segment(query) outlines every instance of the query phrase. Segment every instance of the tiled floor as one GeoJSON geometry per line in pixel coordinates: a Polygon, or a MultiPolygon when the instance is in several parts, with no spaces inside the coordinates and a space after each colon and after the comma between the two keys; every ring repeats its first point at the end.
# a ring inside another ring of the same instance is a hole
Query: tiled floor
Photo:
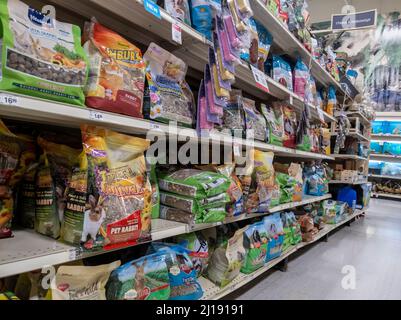
{"type": "Polygon", "coordinates": [[[330,236],[328,242],[320,242],[302,251],[290,260],[287,272],[273,271],[269,272],[227,297],[227,299],[258,299],[262,300],[281,299],[401,299],[401,201],[395,201],[376,199],[372,199],[366,217],[352,223],[350,227],[345,226],[330,236]],[[342,283],[350,285],[355,284],[355,289],[344,289],[342,283]],[[356,277],[352,277],[353,269],[356,277]]]}

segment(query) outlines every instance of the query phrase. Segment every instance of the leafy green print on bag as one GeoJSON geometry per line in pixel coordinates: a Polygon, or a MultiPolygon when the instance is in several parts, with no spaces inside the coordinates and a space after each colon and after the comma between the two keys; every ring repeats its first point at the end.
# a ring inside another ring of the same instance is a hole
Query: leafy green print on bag
{"type": "Polygon", "coordinates": [[[248,274],[253,272],[262,267],[264,264],[266,256],[268,243],[268,237],[263,221],[250,225],[244,234],[244,246],[246,250],[246,254],[244,263],[241,269],[241,272],[248,274]]]}

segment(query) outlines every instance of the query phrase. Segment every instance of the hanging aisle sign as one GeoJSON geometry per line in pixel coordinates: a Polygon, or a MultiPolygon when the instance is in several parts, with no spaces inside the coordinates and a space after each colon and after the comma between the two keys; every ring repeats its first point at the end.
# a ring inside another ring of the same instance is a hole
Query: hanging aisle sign
{"type": "Polygon", "coordinates": [[[377,21],[377,9],[367,11],[359,12],[355,12],[347,14],[336,14],[332,15],[331,23],[331,27],[332,31],[342,31],[360,29],[368,28],[372,28],[376,27],[377,21]]]}

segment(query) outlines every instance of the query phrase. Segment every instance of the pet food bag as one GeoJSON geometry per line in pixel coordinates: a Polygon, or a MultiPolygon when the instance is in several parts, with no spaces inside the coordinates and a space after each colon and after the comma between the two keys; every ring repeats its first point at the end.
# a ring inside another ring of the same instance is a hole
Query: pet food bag
{"type": "Polygon", "coordinates": [[[150,168],[148,168],[148,173],[149,177],[148,178],[150,182],[152,190],[151,203],[152,207],[151,214],[152,219],[156,219],[159,218],[160,206],[160,195],[157,177],[156,172],[156,164],[150,164],[150,168]]]}
{"type": "Polygon", "coordinates": [[[199,32],[204,35],[207,39],[212,40],[213,13],[212,8],[209,1],[205,0],[191,0],[191,7],[192,27],[199,32]]]}
{"type": "Polygon", "coordinates": [[[23,177],[19,191],[18,196],[18,209],[19,222],[23,227],[32,229],[34,228],[35,214],[36,203],[35,184],[36,175],[39,163],[32,163],[27,169],[23,177]]]}
{"type": "Polygon", "coordinates": [[[218,195],[227,191],[231,183],[230,179],[219,173],[194,169],[182,169],[169,174],[161,174],[159,178],[159,186],[161,190],[179,194],[197,199],[202,199],[218,195]]]}
{"type": "Polygon", "coordinates": [[[164,254],[168,270],[168,274],[171,288],[170,296],[169,300],[198,300],[203,296],[203,291],[201,286],[197,279],[197,272],[190,257],[191,251],[179,245],[163,243],[156,243],[152,243],[152,249],[161,254],[164,254]]]}
{"type": "Polygon", "coordinates": [[[291,245],[295,245],[301,242],[302,240],[302,235],[301,231],[300,226],[293,212],[282,212],[281,217],[283,225],[284,237],[283,248],[283,252],[285,252],[291,245]]]}
{"type": "Polygon", "coordinates": [[[82,126],[82,138],[84,149],[88,159],[88,196],[83,221],[83,228],[81,241],[86,249],[93,249],[101,247],[108,249],[130,245],[150,240],[151,216],[152,203],[151,198],[152,189],[146,171],[146,165],[144,153],[149,146],[150,141],[121,134],[102,128],[91,126],[82,126]]]}
{"type": "Polygon", "coordinates": [[[274,107],[269,107],[264,104],[261,104],[261,111],[265,118],[267,122],[267,132],[268,136],[267,139],[268,143],[275,145],[282,146],[284,138],[284,119],[282,110],[281,105],[277,105],[274,107]]]}
{"type": "Polygon", "coordinates": [[[245,259],[246,251],[243,245],[243,235],[247,227],[235,231],[234,235],[230,236],[226,226],[217,229],[217,233],[216,246],[211,257],[210,258],[207,270],[207,278],[219,286],[224,287],[238,276],[243,263],[245,259]]]}
{"type": "Polygon", "coordinates": [[[191,21],[189,4],[189,0],[164,0],[164,7],[167,12],[173,17],[176,19],[181,21],[189,25],[191,25],[191,21]]]}
{"type": "Polygon", "coordinates": [[[21,146],[18,137],[7,128],[0,119],[0,238],[7,238],[12,236],[11,229],[11,224],[13,216],[14,205],[12,189],[11,190],[10,183],[17,170],[21,151],[21,146]]]}
{"type": "Polygon", "coordinates": [[[244,233],[244,247],[246,250],[246,254],[244,262],[241,269],[241,273],[249,274],[255,271],[263,266],[265,262],[266,258],[268,242],[268,237],[263,221],[250,225],[244,233]]]}
{"type": "Polygon", "coordinates": [[[179,222],[184,223],[190,225],[194,225],[192,224],[196,223],[196,219],[195,214],[193,214],[189,212],[175,208],[165,206],[161,204],[160,207],[160,213],[159,218],[161,219],[179,222]]]}
{"type": "Polygon", "coordinates": [[[169,275],[166,262],[166,256],[161,253],[150,254],[125,264],[119,267],[112,272],[106,286],[106,294],[107,300],[168,300],[170,296],[170,290],[169,275]]]}
{"type": "Polygon", "coordinates": [[[91,266],[61,266],[57,271],[55,278],[55,287],[52,287],[52,300],[106,300],[106,292],[105,287],[111,272],[120,266],[120,261],[116,261],[107,265],[91,266]]]}
{"type": "Polygon", "coordinates": [[[297,121],[296,112],[291,108],[287,106],[284,106],[283,109],[284,127],[284,131],[283,146],[286,147],[291,148],[295,148],[296,146],[296,139],[297,121]]]}
{"type": "Polygon", "coordinates": [[[152,42],[144,55],[144,59],[147,65],[147,71],[146,75],[149,87],[150,102],[144,105],[144,113],[154,120],[167,123],[174,121],[183,126],[192,127],[194,123],[194,118],[196,105],[191,91],[185,80],[187,68],[186,64],[180,59],[176,57],[169,52],[152,42]]]}
{"type": "Polygon", "coordinates": [[[256,110],[255,101],[249,99],[243,98],[243,108],[245,117],[246,131],[246,138],[253,138],[264,142],[267,141],[266,121],[262,114],[261,114],[256,110]]]}
{"type": "Polygon", "coordinates": [[[263,152],[258,150],[254,150],[254,170],[252,176],[252,182],[249,195],[246,200],[246,211],[249,213],[267,213],[270,206],[271,196],[271,190],[274,186],[275,182],[275,175],[273,165],[273,160],[274,154],[271,152],[263,152]]]}
{"type": "Polygon", "coordinates": [[[81,44],[81,32],[79,27],[52,19],[20,1],[16,0],[1,0],[0,5],[1,31],[2,44],[0,90],[7,90],[18,93],[78,105],[84,105],[83,87],[87,77],[87,59],[81,44]]]}
{"type": "Polygon", "coordinates": [[[142,59],[141,51],[135,46],[119,35],[96,22],[93,21],[85,25],[85,35],[86,41],[84,47],[89,58],[90,66],[89,76],[87,85],[85,89],[86,99],[86,105],[93,108],[126,115],[139,118],[143,117],[142,110],[145,76],[145,63],[142,59]]]}
{"type": "Polygon", "coordinates": [[[36,176],[36,194],[35,223],[35,230],[39,233],[52,237],[56,239],[60,236],[60,225],[63,221],[64,217],[64,211],[66,207],[66,189],[70,182],[72,177],[72,170],[74,166],[79,160],[80,151],[65,145],[58,144],[45,139],[45,136],[40,136],[37,141],[43,152],[36,176]]]}
{"type": "Polygon", "coordinates": [[[284,233],[282,221],[279,212],[264,218],[263,223],[264,221],[264,226],[267,232],[268,238],[269,239],[268,244],[266,258],[266,262],[274,259],[280,256],[282,252],[282,250],[284,239],[284,233]]]}
{"type": "Polygon", "coordinates": [[[205,271],[207,267],[209,258],[209,253],[207,240],[205,238],[200,232],[195,232],[187,234],[179,235],[174,239],[177,244],[185,248],[190,251],[189,255],[191,259],[197,274],[197,277],[200,277],[205,271]]]}

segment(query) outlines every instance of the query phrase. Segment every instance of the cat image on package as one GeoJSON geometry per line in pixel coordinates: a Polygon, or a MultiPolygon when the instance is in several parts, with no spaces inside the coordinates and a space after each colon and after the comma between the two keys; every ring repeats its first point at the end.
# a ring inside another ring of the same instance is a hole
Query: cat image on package
{"type": "Polygon", "coordinates": [[[93,242],[95,241],[100,230],[102,234],[102,224],[106,218],[106,214],[104,209],[100,203],[98,205],[94,196],[90,194],[89,199],[89,203],[91,207],[85,211],[85,212],[82,237],[81,240],[86,248],[89,248],[93,246],[93,242]]]}

